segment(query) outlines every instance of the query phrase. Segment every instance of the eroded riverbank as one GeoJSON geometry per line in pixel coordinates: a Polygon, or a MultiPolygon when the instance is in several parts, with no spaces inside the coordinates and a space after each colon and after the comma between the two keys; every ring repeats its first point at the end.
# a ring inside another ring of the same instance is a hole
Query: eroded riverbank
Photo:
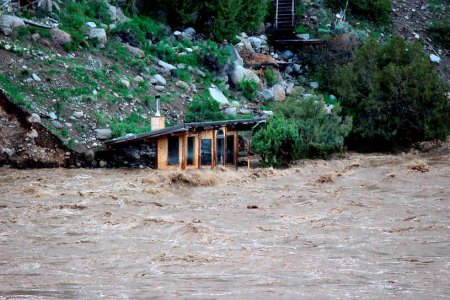
{"type": "Polygon", "coordinates": [[[329,161],[306,161],[289,170],[211,171],[175,173],[146,170],[99,170],[72,169],[16,170],[0,169],[0,297],[93,299],[103,297],[113,299],[184,298],[297,298],[301,297],[350,298],[450,298],[450,153],[419,156],[351,155],[346,159],[329,161]]]}

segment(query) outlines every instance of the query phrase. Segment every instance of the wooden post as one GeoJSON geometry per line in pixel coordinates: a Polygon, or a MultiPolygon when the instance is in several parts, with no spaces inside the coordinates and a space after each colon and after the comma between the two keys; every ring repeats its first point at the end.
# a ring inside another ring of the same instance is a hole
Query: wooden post
{"type": "Polygon", "coordinates": [[[182,170],[184,170],[186,169],[187,161],[187,134],[183,134],[179,137],[181,141],[181,158],[180,165],[182,170]]]}
{"type": "Polygon", "coordinates": [[[216,148],[217,144],[216,135],[216,130],[213,129],[212,132],[212,146],[211,144],[212,149],[211,153],[212,157],[211,164],[211,168],[217,167],[216,166],[216,148]]]}

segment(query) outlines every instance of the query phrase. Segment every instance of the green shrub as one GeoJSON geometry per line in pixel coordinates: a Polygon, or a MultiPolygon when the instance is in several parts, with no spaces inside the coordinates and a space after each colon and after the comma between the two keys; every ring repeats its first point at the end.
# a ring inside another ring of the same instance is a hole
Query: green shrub
{"type": "Polygon", "coordinates": [[[20,37],[25,37],[29,38],[32,34],[37,33],[39,33],[41,37],[45,38],[49,38],[51,37],[50,30],[42,28],[30,26],[31,27],[26,27],[20,28],[16,30],[16,34],[20,37]]]}
{"type": "Polygon", "coordinates": [[[191,83],[192,79],[191,75],[187,69],[177,69],[175,72],[176,77],[181,80],[189,83],[190,81],[191,83]]]}
{"type": "MultiPolygon", "coordinates": [[[[392,9],[392,0],[352,0],[348,3],[352,14],[363,17],[378,23],[386,22],[390,20],[390,13],[392,9]]],[[[325,0],[326,4],[331,7],[335,9],[340,9],[345,7],[347,0],[325,0]]]]}
{"type": "Polygon", "coordinates": [[[22,93],[23,88],[14,81],[11,81],[9,77],[7,75],[0,73],[0,88],[4,90],[8,95],[13,102],[23,107],[28,109],[32,109],[32,105],[27,101],[25,97],[22,93]]]}
{"type": "Polygon", "coordinates": [[[351,62],[337,71],[334,80],[336,93],[340,98],[345,115],[353,116],[354,126],[350,141],[353,146],[363,147],[367,149],[391,149],[395,147],[409,146],[413,143],[425,140],[445,139],[449,133],[450,123],[450,110],[448,101],[445,95],[447,88],[435,71],[427,56],[421,50],[421,45],[417,43],[408,43],[399,37],[395,37],[380,46],[375,40],[371,40],[357,51],[351,62]]]}
{"type": "Polygon", "coordinates": [[[292,123],[296,125],[303,149],[299,149],[299,156],[302,158],[326,158],[336,152],[341,152],[344,147],[344,139],[349,135],[352,126],[352,122],[351,118],[341,119],[339,107],[335,107],[332,114],[328,114],[326,108],[324,100],[322,96],[316,96],[296,99],[294,95],[294,99],[277,104],[274,108],[275,113],[281,114],[292,123]]]}
{"type": "Polygon", "coordinates": [[[286,167],[294,160],[298,158],[298,151],[302,147],[297,128],[294,124],[282,117],[275,117],[269,120],[268,124],[257,132],[256,133],[252,141],[252,150],[261,157],[260,164],[265,167],[286,167]]]}
{"type": "Polygon", "coordinates": [[[272,86],[276,84],[277,82],[277,76],[273,69],[269,69],[271,68],[264,70],[264,78],[266,79],[267,85],[272,86]]]}
{"type": "Polygon", "coordinates": [[[164,11],[167,15],[169,23],[176,26],[183,25],[193,25],[205,32],[211,33],[215,36],[217,40],[222,41],[225,39],[232,41],[237,33],[244,31],[249,32],[256,30],[264,19],[268,12],[270,1],[264,0],[208,0],[204,1],[196,0],[158,0],[154,1],[143,1],[143,11],[150,13],[155,13],[159,11],[164,11]]]}
{"type": "Polygon", "coordinates": [[[161,38],[163,29],[161,24],[148,17],[142,16],[136,16],[131,18],[129,22],[120,23],[114,31],[117,34],[121,37],[123,41],[130,44],[130,45],[137,46],[146,44],[147,39],[155,40],[161,38]]]}
{"type": "Polygon", "coordinates": [[[309,62],[313,67],[314,77],[319,83],[322,90],[330,91],[333,86],[333,77],[337,69],[343,65],[349,63],[354,52],[360,44],[358,40],[349,34],[341,34],[327,41],[324,46],[313,51],[310,56],[305,58],[305,61],[309,62]]]}
{"type": "Polygon", "coordinates": [[[244,79],[243,81],[238,84],[237,89],[243,92],[244,97],[248,99],[249,101],[254,102],[256,99],[258,87],[258,85],[256,81],[244,79]]]}
{"type": "Polygon", "coordinates": [[[225,47],[221,47],[216,43],[209,40],[199,45],[199,59],[202,64],[207,68],[212,71],[217,71],[222,70],[225,65],[229,62],[231,55],[229,49],[225,47]]]}
{"type": "Polygon", "coordinates": [[[438,43],[442,44],[442,46],[449,48],[450,48],[450,19],[446,17],[446,19],[438,21],[434,21],[428,28],[427,30],[432,39],[438,43]]]}
{"type": "Polygon", "coordinates": [[[147,119],[137,113],[133,112],[129,117],[125,118],[122,122],[118,121],[113,121],[111,124],[112,136],[113,138],[122,136],[129,133],[137,134],[145,132],[149,132],[151,129],[150,125],[147,119]]]}
{"type": "Polygon", "coordinates": [[[333,153],[342,151],[344,147],[344,140],[351,130],[351,118],[342,119],[339,115],[339,109],[337,106],[330,115],[327,113],[324,102],[322,97],[316,96],[313,97],[292,99],[279,103],[274,106],[276,117],[270,120],[267,126],[256,133],[252,145],[255,152],[261,156],[262,166],[284,167],[294,160],[302,158],[326,158],[333,153]]]}
{"type": "Polygon", "coordinates": [[[220,108],[220,104],[212,98],[207,91],[202,94],[195,96],[193,100],[188,107],[187,112],[185,118],[185,122],[192,122],[215,121],[224,120],[225,117],[220,108]]]}
{"type": "Polygon", "coordinates": [[[64,139],[68,137],[69,133],[67,128],[63,128],[60,130],[60,134],[61,138],[65,138],[64,139]]]}

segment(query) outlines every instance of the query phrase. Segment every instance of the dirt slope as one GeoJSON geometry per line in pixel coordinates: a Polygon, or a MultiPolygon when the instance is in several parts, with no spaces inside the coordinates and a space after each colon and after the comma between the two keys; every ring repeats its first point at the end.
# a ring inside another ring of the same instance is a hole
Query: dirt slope
{"type": "Polygon", "coordinates": [[[424,51],[429,54],[434,54],[439,56],[442,60],[438,67],[440,75],[448,82],[450,83],[450,50],[434,43],[429,36],[426,30],[433,20],[441,20],[445,18],[450,18],[450,1],[446,0],[442,0],[442,5],[433,5],[431,1],[427,0],[393,0],[393,7],[392,18],[396,32],[408,40],[415,40],[420,39],[424,45],[424,51]]]}

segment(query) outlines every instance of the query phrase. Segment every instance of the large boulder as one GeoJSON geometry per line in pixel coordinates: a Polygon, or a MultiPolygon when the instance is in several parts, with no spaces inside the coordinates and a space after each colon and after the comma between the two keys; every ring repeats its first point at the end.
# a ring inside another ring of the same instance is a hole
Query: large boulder
{"type": "Polygon", "coordinates": [[[0,29],[3,33],[4,35],[9,36],[15,29],[23,27],[27,27],[26,26],[23,20],[24,19],[15,16],[7,15],[1,15],[0,18],[0,29]]]}
{"type": "Polygon", "coordinates": [[[274,94],[271,89],[264,89],[261,94],[262,94],[262,96],[264,100],[265,101],[269,101],[273,100],[275,96],[274,95],[274,94]]]}
{"type": "Polygon", "coordinates": [[[159,85],[165,86],[167,83],[166,79],[161,75],[159,74],[157,74],[153,76],[154,81],[159,85]]]}
{"type": "Polygon", "coordinates": [[[260,38],[252,36],[252,37],[249,38],[249,42],[251,43],[253,49],[257,51],[259,51],[261,47],[263,42],[260,38]]]}
{"type": "Polygon", "coordinates": [[[243,66],[244,65],[243,60],[240,55],[236,49],[232,44],[228,44],[227,46],[226,44],[227,49],[230,53],[231,55],[231,59],[234,64],[237,65],[243,66]]]}
{"type": "Polygon", "coordinates": [[[274,100],[277,101],[284,101],[286,98],[285,88],[281,85],[279,84],[277,84],[272,87],[272,92],[274,96],[274,100]]]}
{"type": "Polygon", "coordinates": [[[161,60],[159,60],[157,64],[166,71],[170,72],[177,69],[178,68],[174,66],[161,60]]]}
{"type": "Polygon", "coordinates": [[[111,129],[105,128],[107,129],[96,129],[95,132],[97,139],[102,140],[106,140],[112,137],[112,133],[111,129]]]}
{"type": "Polygon", "coordinates": [[[229,101],[220,89],[215,86],[213,86],[209,88],[209,90],[210,96],[221,105],[221,107],[227,106],[231,105],[229,101]]]}
{"type": "Polygon", "coordinates": [[[64,46],[71,43],[72,42],[71,35],[68,33],[62,30],[57,28],[54,28],[50,30],[52,41],[56,44],[58,44],[62,46],[64,46]]]}
{"type": "Polygon", "coordinates": [[[97,40],[100,44],[105,45],[106,45],[107,41],[107,36],[106,32],[104,28],[90,28],[88,31],[88,37],[91,39],[97,40]]]}
{"type": "Polygon", "coordinates": [[[240,84],[242,81],[247,80],[254,81],[259,84],[260,80],[258,76],[252,71],[243,67],[243,66],[239,65],[235,65],[233,69],[230,74],[230,79],[233,84],[236,85],[240,84]]]}
{"type": "Polygon", "coordinates": [[[127,44],[123,44],[123,45],[130,53],[136,57],[140,58],[144,58],[145,56],[145,52],[139,48],[131,46],[127,44]]]}

